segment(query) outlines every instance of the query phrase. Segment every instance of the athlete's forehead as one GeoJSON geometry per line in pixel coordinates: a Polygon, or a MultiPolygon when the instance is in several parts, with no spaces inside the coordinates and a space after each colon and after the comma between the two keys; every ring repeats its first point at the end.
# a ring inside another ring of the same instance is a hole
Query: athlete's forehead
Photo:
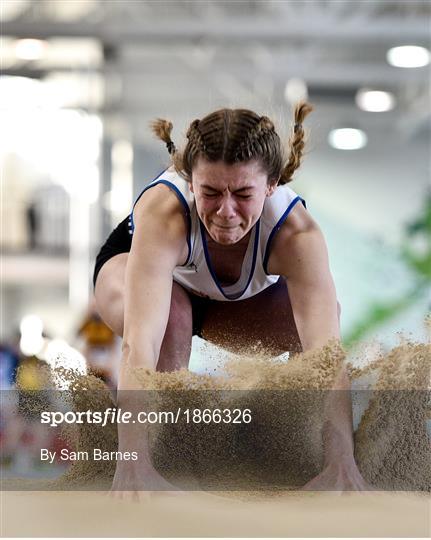
{"type": "Polygon", "coordinates": [[[247,189],[255,189],[256,187],[265,186],[267,182],[267,175],[258,161],[254,160],[232,164],[228,164],[222,161],[212,162],[203,159],[199,159],[193,169],[192,174],[193,182],[201,187],[212,189],[223,190],[229,188],[229,190],[247,189]]]}

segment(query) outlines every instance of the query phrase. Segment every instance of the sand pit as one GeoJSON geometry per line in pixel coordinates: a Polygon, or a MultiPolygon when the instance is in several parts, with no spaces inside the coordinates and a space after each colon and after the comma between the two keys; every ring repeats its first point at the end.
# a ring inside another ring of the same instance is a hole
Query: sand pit
{"type": "Polygon", "coordinates": [[[245,501],[247,494],[236,493],[230,497],[226,494],[222,497],[211,494],[191,492],[182,497],[170,497],[162,493],[140,503],[114,500],[95,492],[10,492],[3,492],[2,507],[2,535],[10,537],[62,537],[66,536],[83,537],[321,537],[430,537],[430,498],[413,494],[356,494],[339,496],[327,493],[314,494],[296,493],[262,495],[245,501]]]}
{"type": "MultiPolygon", "coordinates": [[[[425,425],[429,414],[429,391],[431,356],[429,345],[405,343],[384,355],[365,369],[349,368],[356,380],[371,370],[375,375],[367,408],[355,434],[355,454],[358,465],[366,480],[385,492],[359,494],[303,493],[296,490],[319,471],[323,459],[321,439],[322,403],[344,361],[344,351],[332,346],[319,352],[294,356],[288,363],[270,362],[266,358],[243,359],[232,362],[223,377],[208,377],[184,371],[167,374],[137,372],[143,387],[160,393],[164,405],[193,404],[208,405],[222,394],[229,405],[247,405],[256,412],[256,424],[229,431],[225,426],[177,426],[174,430],[159,425],[150,431],[152,458],[159,471],[175,482],[191,475],[200,489],[172,498],[162,492],[139,504],[109,499],[94,491],[106,489],[111,483],[115,463],[76,462],[57,482],[4,480],[2,508],[5,536],[252,536],[355,536],[426,537],[430,535],[431,448],[425,425]]],[[[101,410],[113,405],[112,397],[100,381],[90,376],[69,375],[71,384],[68,392],[75,410],[101,410]]],[[[111,450],[117,448],[117,436],[112,427],[104,431],[89,425],[70,431],[70,441],[77,450],[96,446],[111,450]]]]}
{"type": "MultiPolygon", "coordinates": [[[[146,393],[139,396],[139,401],[150,400],[152,409],[173,410],[177,408],[248,408],[253,411],[253,422],[248,425],[179,423],[175,425],[160,424],[149,427],[151,455],[156,468],[171,481],[183,489],[222,490],[288,489],[299,488],[319,473],[323,464],[323,449],[321,433],[323,422],[323,405],[345,359],[344,351],[335,343],[319,351],[296,355],[286,363],[260,358],[235,359],[227,365],[225,375],[217,377],[198,375],[185,370],[169,373],[139,371],[135,374],[146,393]]],[[[380,490],[431,491],[431,450],[426,428],[429,406],[429,385],[431,366],[430,345],[405,343],[376,360],[376,381],[371,389],[361,390],[369,395],[369,404],[355,434],[355,454],[358,465],[365,479],[380,490]]],[[[114,405],[110,394],[99,380],[88,376],[73,379],[69,390],[75,410],[102,410],[114,405]]],[[[76,462],[58,484],[60,489],[111,480],[115,463],[89,461],[76,462]]],[[[112,426],[102,428],[84,424],[70,441],[80,451],[89,451],[96,446],[112,451],[117,449],[116,433],[112,426]]],[[[359,378],[363,371],[352,369],[354,377],[359,378]]]]}

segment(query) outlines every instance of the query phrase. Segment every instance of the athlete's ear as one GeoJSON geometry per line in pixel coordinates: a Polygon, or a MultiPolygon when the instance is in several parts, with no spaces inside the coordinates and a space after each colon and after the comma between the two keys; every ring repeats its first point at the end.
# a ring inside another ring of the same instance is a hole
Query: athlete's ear
{"type": "Polygon", "coordinates": [[[193,181],[192,180],[189,182],[190,188],[190,190],[193,194],[194,192],[193,181]]]}
{"type": "Polygon", "coordinates": [[[266,196],[269,197],[273,194],[277,186],[277,183],[275,182],[271,182],[273,183],[268,184],[266,190],[266,196]]]}

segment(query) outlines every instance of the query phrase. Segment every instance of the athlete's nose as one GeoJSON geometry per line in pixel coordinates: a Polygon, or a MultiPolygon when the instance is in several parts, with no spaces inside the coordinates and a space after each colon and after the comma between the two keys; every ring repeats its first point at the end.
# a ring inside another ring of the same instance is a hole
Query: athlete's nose
{"type": "Polygon", "coordinates": [[[230,195],[223,196],[219,207],[217,211],[217,215],[222,218],[227,220],[236,217],[235,203],[230,195]]]}

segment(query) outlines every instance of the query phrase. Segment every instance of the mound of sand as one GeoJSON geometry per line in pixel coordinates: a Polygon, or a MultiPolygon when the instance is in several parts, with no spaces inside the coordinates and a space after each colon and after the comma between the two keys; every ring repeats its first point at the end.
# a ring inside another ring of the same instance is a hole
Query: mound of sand
{"type": "MultiPolygon", "coordinates": [[[[184,489],[225,490],[287,489],[301,487],[322,469],[323,455],[321,432],[323,420],[323,404],[345,359],[344,352],[335,344],[318,351],[295,355],[288,363],[272,361],[266,358],[244,358],[231,361],[223,376],[215,377],[194,374],[185,370],[171,373],[158,373],[140,369],[135,373],[153,410],[200,409],[250,409],[254,420],[249,424],[199,423],[157,424],[149,429],[150,445],[153,462],[162,474],[184,489]]],[[[352,370],[353,377],[360,377],[365,371],[378,370],[377,381],[372,389],[368,407],[355,434],[355,455],[359,468],[367,481],[382,490],[431,491],[431,451],[426,429],[426,420],[429,414],[429,387],[431,367],[430,345],[406,343],[381,356],[375,364],[363,370],[352,370]]],[[[109,485],[115,471],[115,461],[90,461],[75,462],[64,476],[51,485],[56,489],[100,489],[109,485]]],[[[111,394],[100,380],[92,376],[82,376],[67,372],[70,384],[68,395],[75,411],[102,410],[114,406],[111,394]]],[[[115,425],[103,427],[85,424],[68,431],[68,438],[76,451],[90,451],[95,447],[114,452],[118,443],[115,425]]]]}
{"type": "MultiPolygon", "coordinates": [[[[2,534],[6,536],[46,536],[167,537],[190,536],[215,537],[325,537],[428,537],[430,529],[430,498],[425,493],[431,489],[430,442],[424,425],[429,415],[429,390],[431,366],[430,345],[405,343],[362,370],[350,367],[351,375],[358,380],[367,372],[376,375],[368,399],[369,404],[355,434],[355,454],[360,471],[369,482],[385,490],[421,490],[417,494],[395,493],[349,494],[341,498],[329,493],[311,494],[287,489],[301,485],[320,470],[322,463],[321,427],[323,402],[344,360],[343,350],[333,346],[318,352],[296,355],[287,364],[263,358],[245,358],[231,362],[223,377],[207,377],[184,371],[164,374],[145,371],[136,372],[150,404],[161,411],[177,407],[211,407],[248,408],[253,411],[254,423],[236,425],[196,425],[156,426],[149,431],[153,461],[163,474],[186,485],[188,480],[211,493],[193,492],[174,498],[161,493],[138,504],[116,500],[88,490],[109,490],[116,462],[77,461],[59,480],[2,480],[2,534]]],[[[99,379],[65,370],[61,376],[68,381],[67,400],[75,411],[103,411],[114,404],[111,394],[99,379]]],[[[95,447],[114,452],[118,446],[116,426],[102,427],[84,424],[67,429],[68,442],[77,451],[91,451],[95,447]]]]}
{"type": "Polygon", "coordinates": [[[431,369],[431,345],[405,344],[395,348],[387,355],[379,359],[379,375],[371,396],[371,400],[355,434],[355,457],[362,475],[373,485],[383,490],[414,490],[431,491],[431,447],[426,425],[429,414],[430,396],[429,389],[431,369]]]}

